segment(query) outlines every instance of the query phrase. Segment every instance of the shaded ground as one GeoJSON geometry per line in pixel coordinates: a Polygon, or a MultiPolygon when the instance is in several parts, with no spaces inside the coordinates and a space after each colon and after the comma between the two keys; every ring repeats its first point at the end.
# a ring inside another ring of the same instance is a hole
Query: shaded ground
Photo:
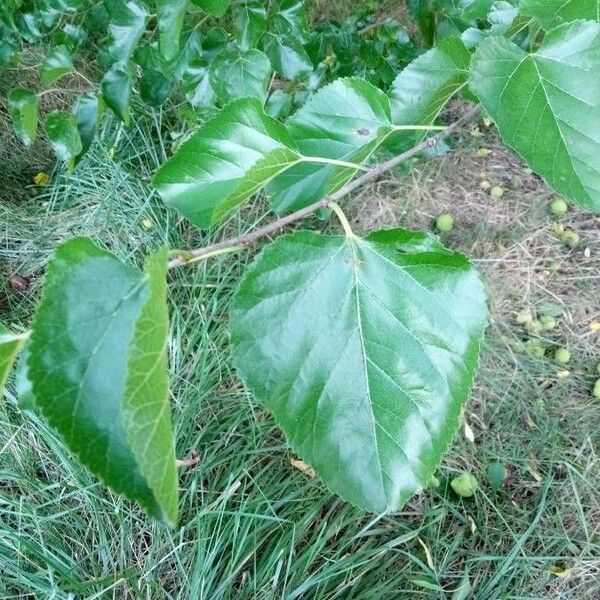
{"type": "MultiPolygon", "coordinates": [[[[361,599],[445,598],[592,598],[600,596],[600,506],[598,445],[600,434],[600,405],[591,395],[594,365],[600,359],[599,336],[590,326],[600,320],[600,222],[574,208],[560,221],[581,234],[580,247],[570,250],[557,239],[547,207],[554,195],[498,143],[494,131],[481,128],[463,132],[459,150],[436,159],[418,161],[359,193],[345,207],[357,231],[399,225],[429,229],[437,213],[448,211],[455,215],[456,227],[443,241],[473,256],[486,279],[492,316],[476,388],[464,414],[475,441],[461,432],[439,471],[442,487],[425,491],[395,516],[369,518],[329,494],[322,485],[291,465],[292,456],[272,420],[242,388],[230,367],[227,342],[228,303],[249,255],[229,256],[174,273],[170,285],[172,393],[178,456],[200,452],[200,465],[181,473],[181,516],[179,528],[171,532],[149,522],[135,507],[106,491],[74,462],[54,435],[34,414],[18,412],[11,389],[0,407],[0,598],[133,598],[361,599]],[[542,360],[531,357],[524,345],[532,336],[514,318],[523,309],[557,317],[557,328],[539,337],[549,350],[542,360]],[[471,500],[460,500],[445,488],[448,477],[467,469],[479,479],[482,488],[471,500]],[[485,480],[486,465],[500,460],[510,473],[502,489],[494,494],[485,480]],[[553,364],[551,351],[559,344],[568,346],[574,358],[566,368],[553,364]],[[502,200],[494,200],[479,187],[482,180],[507,188],[502,200]]],[[[0,320],[27,327],[49,251],[60,241],[72,235],[88,234],[123,257],[139,263],[146,251],[163,243],[186,249],[252,226],[260,218],[250,211],[234,216],[221,229],[202,236],[177,222],[149,191],[148,178],[164,157],[151,120],[118,137],[106,133],[74,174],[58,174],[49,188],[29,188],[0,203],[0,320]],[[10,280],[16,274],[27,280],[28,291],[18,291],[10,280]]],[[[306,225],[323,228],[316,219],[306,225]]]]}

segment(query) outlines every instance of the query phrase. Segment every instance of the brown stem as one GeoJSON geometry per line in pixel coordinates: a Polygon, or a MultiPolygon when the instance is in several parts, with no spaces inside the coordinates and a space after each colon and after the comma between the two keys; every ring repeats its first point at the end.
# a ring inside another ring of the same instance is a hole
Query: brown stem
{"type": "Polygon", "coordinates": [[[480,111],[480,106],[470,108],[463,116],[435,135],[427,139],[410,149],[370,169],[335,192],[308,206],[289,214],[253,231],[204,247],[182,252],[183,256],[175,258],[169,262],[168,267],[170,269],[195,262],[203,256],[217,253],[238,247],[246,247],[251,245],[261,238],[278,231],[288,225],[311,215],[321,208],[326,208],[330,203],[338,201],[364,184],[376,179],[399,164],[406,161],[428,148],[432,148],[449,135],[476,116],[480,111]]]}

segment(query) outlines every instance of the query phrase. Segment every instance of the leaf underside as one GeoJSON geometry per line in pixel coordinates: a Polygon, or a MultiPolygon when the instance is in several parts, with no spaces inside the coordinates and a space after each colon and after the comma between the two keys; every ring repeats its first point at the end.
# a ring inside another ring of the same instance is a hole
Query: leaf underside
{"type": "Polygon", "coordinates": [[[274,414],[294,450],[310,464],[332,490],[355,505],[374,512],[398,509],[429,481],[457,430],[460,411],[467,399],[477,365],[487,312],[484,294],[478,275],[464,256],[447,251],[433,236],[398,229],[374,233],[365,239],[326,236],[304,231],[281,237],[264,249],[246,274],[235,299],[231,329],[234,362],[243,381],[265,407],[274,414]]]}

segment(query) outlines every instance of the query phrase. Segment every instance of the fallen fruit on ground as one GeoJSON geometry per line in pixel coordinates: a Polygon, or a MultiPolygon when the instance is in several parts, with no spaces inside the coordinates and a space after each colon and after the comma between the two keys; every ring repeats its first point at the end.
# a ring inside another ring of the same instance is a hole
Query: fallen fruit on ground
{"type": "Polygon", "coordinates": [[[566,364],[570,361],[571,357],[570,351],[566,348],[562,347],[556,349],[554,355],[554,360],[559,364],[566,364]]]}
{"type": "Polygon", "coordinates": [[[452,230],[454,225],[454,221],[453,216],[447,213],[443,213],[437,217],[436,222],[436,227],[439,231],[444,232],[448,232],[452,230]]]}
{"type": "Polygon", "coordinates": [[[462,474],[452,479],[451,486],[455,493],[462,497],[468,498],[473,496],[478,488],[478,481],[473,475],[467,472],[463,472],[462,474]]]}
{"type": "Polygon", "coordinates": [[[552,214],[558,217],[562,216],[567,213],[568,207],[565,201],[561,199],[557,199],[552,202],[550,206],[550,210],[552,214]]]}

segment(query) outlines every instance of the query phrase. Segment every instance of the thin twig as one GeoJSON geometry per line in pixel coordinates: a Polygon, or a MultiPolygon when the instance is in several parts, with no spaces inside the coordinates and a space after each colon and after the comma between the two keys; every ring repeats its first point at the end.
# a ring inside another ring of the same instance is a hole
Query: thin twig
{"type": "Polygon", "coordinates": [[[440,132],[399,155],[370,169],[335,192],[310,205],[278,219],[253,231],[207,246],[187,251],[182,251],[182,256],[175,258],[169,262],[168,267],[170,269],[196,262],[199,258],[219,253],[223,250],[235,247],[248,247],[261,238],[277,232],[286,226],[314,214],[317,210],[328,207],[331,203],[336,202],[363,185],[379,177],[396,166],[408,160],[428,148],[432,148],[449,135],[476,116],[480,111],[480,107],[476,106],[469,109],[467,113],[440,132]]]}

